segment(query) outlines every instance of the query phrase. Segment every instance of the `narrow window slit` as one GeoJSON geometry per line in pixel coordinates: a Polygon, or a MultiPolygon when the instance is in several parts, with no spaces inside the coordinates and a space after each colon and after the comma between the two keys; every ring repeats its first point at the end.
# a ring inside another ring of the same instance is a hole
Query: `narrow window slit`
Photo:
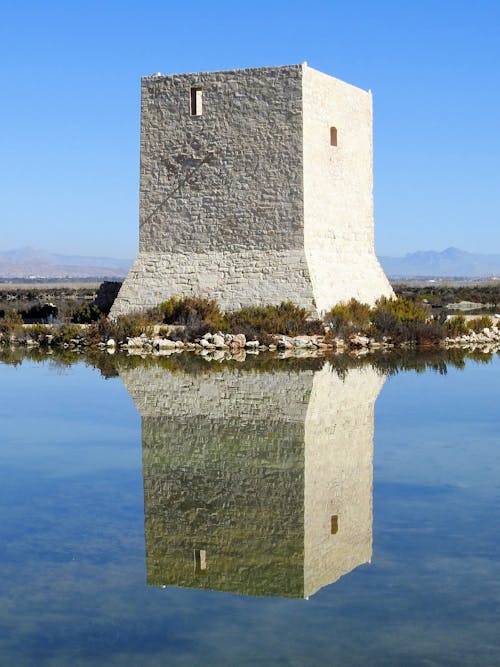
{"type": "Polygon", "coordinates": [[[207,568],[206,561],[206,550],[194,549],[194,558],[195,574],[199,574],[203,572],[206,572],[207,568]]]}
{"type": "Polygon", "coordinates": [[[333,535],[337,534],[338,530],[338,515],[332,515],[331,518],[331,534],[333,535]]]}
{"type": "Polygon", "coordinates": [[[330,130],[330,145],[333,146],[337,146],[337,128],[335,127],[331,127],[330,130]]]}
{"type": "Polygon", "coordinates": [[[192,116],[202,116],[202,89],[198,87],[192,87],[190,94],[190,107],[192,116]]]}

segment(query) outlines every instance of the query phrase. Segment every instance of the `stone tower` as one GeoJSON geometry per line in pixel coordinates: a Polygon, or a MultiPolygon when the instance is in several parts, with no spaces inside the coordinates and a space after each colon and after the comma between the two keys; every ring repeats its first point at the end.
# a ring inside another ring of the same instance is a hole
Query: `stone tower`
{"type": "Polygon", "coordinates": [[[372,177],[372,94],[312,69],[305,64],[298,65],[204,73],[146,77],[142,80],[140,206],[140,250],[110,313],[116,315],[152,306],[176,294],[215,298],[226,311],[246,305],[278,303],[287,300],[320,313],[351,297],[373,304],[378,297],[394,295],[374,253],[372,177]]]}

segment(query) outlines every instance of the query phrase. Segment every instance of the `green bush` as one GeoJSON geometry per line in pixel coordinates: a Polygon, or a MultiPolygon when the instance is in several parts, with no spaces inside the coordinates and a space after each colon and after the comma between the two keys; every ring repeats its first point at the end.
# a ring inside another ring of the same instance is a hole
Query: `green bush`
{"type": "Polygon", "coordinates": [[[372,310],[368,304],[362,303],[353,298],[348,303],[342,302],[335,305],[325,316],[325,321],[334,335],[346,335],[350,333],[354,330],[362,332],[367,332],[371,324],[372,310]]]}
{"type": "Polygon", "coordinates": [[[4,312],[3,320],[0,320],[0,333],[6,335],[10,336],[15,335],[19,335],[23,330],[23,320],[21,315],[17,311],[13,309],[9,309],[4,312]]]}
{"type": "Polygon", "coordinates": [[[116,342],[121,342],[130,337],[137,337],[144,333],[147,336],[152,336],[153,332],[153,328],[156,321],[153,316],[151,311],[142,311],[118,316],[116,319],[112,320],[102,316],[87,327],[85,331],[85,340],[87,344],[94,345],[100,342],[105,342],[112,337],[116,342]]]}
{"type": "Polygon", "coordinates": [[[185,325],[189,327],[198,327],[203,325],[214,330],[224,329],[225,323],[224,317],[216,301],[197,297],[178,297],[174,296],[166,301],[161,303],[158,307],[162,322],[166,324],[172,324],[185,325]]]}
{"type": "Polygon", "coordinates": [[[69,323],[64,323],[53,327],[52,331],[53,335],[53,344],[58,345],[69,344],[71,340],[80,339],[82,338],[81,329],[78,325],[69,323]]]}
{"type": "Polygon", "coordinates": [[[469,329],[466,319],[463,314],[459,314],[445,321],[445,327],[448,337],[457,337],[468,333],[469,329]]]}
{"type": "Polygon", "coordinates": [[[79,324],[88,324],[92,322],[97,321],[101,315],[100,309],[94,304],[90,303],[86,303],[81,305],[72,311],[71,316],[71,322],[79,324]]]}
{"type": "Polygon", "coordinates": [[[422,322],[418,320],[406,325],[410,340],[420,347],[425,347],[437,345],[443,340],[446,335],[446,330],[443,324],[436,321],[422,322]]]}
{"type": "Polygon", "coordinates": [[[245,307],[237,311],[227,313],[225,317],[225,328],[233,333],[244,333],[247,338],[257,338],[262,341],[267,336],[274,334],[282,334],[290,336],[323,334],[323,323],[319,320],[310,318],[307,310],[297,306],[290,302],[283,302],[279,305],[245,307]]]}
{"type": "Polygon", "coordinates": [[[26,329],[26,336],[37,342],[41,345],[46,345],[48,342],[48,336],[51,335],[52,331],[51,327],[47,325],[41,324],[34,324],[26,329]]]}
{"type": "Polygon", "coordinates": [[[467,325],[469,329],[477,333],[481,332],[485,328],[491,328],[493,325],[493,320],[488,316],[481,316],[474,318],[467,321],[467,325]]]}
{"type": "Polygon", "coordinates": [[[423,304],[399,296],[394,299],[388,299],[384,297],[377,301],[374,311],[382,311],[391,314],[401,323],[416,322],[426,322],[429,318],[429,309],[423,304]]]}

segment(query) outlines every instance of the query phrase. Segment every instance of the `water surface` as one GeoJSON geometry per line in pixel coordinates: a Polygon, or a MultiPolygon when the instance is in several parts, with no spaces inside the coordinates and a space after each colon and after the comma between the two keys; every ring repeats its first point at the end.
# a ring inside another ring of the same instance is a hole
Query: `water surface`
{"type": "Polygon", "coordinates": [[[141,362],[102,373],[90,364],[23,361],[17,365],[0,364],[0,582],[0,664],[11,665],[387,665],[499,665],[500,661],[499,627],[500,365],[497,357],[487,364],[469,360],[463,369],[438,364],[439,371],[393,373],[366,365],[341,371],[324,362],[283,361],[264,365],[198,365],[190,371],[141,362]]]}

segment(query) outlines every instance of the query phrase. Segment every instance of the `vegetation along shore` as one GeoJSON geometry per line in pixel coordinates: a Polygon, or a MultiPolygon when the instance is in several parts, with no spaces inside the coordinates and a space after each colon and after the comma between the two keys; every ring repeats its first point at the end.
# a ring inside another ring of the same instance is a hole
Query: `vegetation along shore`
{"type": "MultiPolygon", "coordinates": [[[[63,293],[64,299],[54,303],[17,291],[0,293],[0,346],[19,345],[34,348],[106,349],[110,352],[125,351],[129,354],[171,355],[183,351],[190,351],[203,356],[237,357],[268,351],[276,351],[283,354],[342,353],[347,352],[356,356],[398,348],[427,349],[451,348],[482,349],[495,352],[500,350],[500,317],[495,313],[500,307],[500,290],[488,288],[485,294],[447,287],[445,293],[401,286],[395,299],[381,299],[372,307],[354,300],[336,305],[320,319],[311,317],[307,311],[289,302],[261,307],[248,307],[224,313],[214,300],[191,297],[183,298],[173,297],[152,309],[111,319],[108,315],[118,284],[105,284],[96,293],[88,292],[63,293]],[[470,309],[476,313],[470,316],[460,311],[470,309]]],[[[48,291],[43,298],[51,297],[48,291]]]]}

